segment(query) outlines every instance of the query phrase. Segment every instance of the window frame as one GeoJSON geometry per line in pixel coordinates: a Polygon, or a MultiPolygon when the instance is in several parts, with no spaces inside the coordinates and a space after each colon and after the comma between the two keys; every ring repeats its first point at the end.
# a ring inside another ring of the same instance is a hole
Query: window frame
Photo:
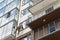
{"type": "Polygon", "coordinates": [[[56,21],[51,22],[49,25],[48,23],[48,33],[51,33],[55,31],[56,31],[57,27],[56,21]],[[53,28],[55,29],[51,32],[51,28],[55,27],[53,28]],[[55,25],[51,27],[51,23],[54,23],[52,24],[55,25]]]}
{"type": "Polygon", "coordinates": [[[25,40],[26,37],[28,39],[26,40],[30,40],[31,36],[30,34],[27,35],[24,37],[18,40],[25,40]]]}
{"type": "Polygon", "coordinates": [[[23,16],[29,13],[29,7],[21,11],[21,13],[23,16]]]}
{"type": "Polygon", "coordinates": [[[46,14],[47,14],[53,11],[54,9],[53,5],[52,7],[49,8],[45,10],[46,14]]]}

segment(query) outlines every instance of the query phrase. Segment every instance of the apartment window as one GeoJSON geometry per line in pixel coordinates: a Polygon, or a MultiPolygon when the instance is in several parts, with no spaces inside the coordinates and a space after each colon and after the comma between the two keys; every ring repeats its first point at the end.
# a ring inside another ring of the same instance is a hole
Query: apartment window
{"type": "Polygon", "coordinates": [[[7,14],[3,16],[4,20],[7,20],[5,19],[10,17],[10,12],[7,13],[7,14]]]}
{"type": "Polygon", "coordinates": [[[24,21],[23,24],[23,29],[27,28],[27,25],[25,25],[29,22],[28,21],[24,21]]]}
{"type": "Polygon", "coordinates": [[[5,12],[5,8],[2,8],[0,11],[0,16],[3,16],[5,12]]]}
{"type": "Polygon", "coordinates": [[[29,19],[28,19],[24,22],[26,22],[26,26],[29,22],[29,19]]]}
{"type": "Polygon", "coordinates": [[[17,10],[15,9],[13,10],[12,10],[10,15],[16,15],[17,10]]]}
{"type": "Polygon", "coordinates": [[[56,22],[54,22],[56,21],[52,22],[49,24],[48,25],[49,33],[54,32],[56,29],[56,22]]]}
{"type": "Polygon", "coordinates": [[[28,3],[29,2],[31,1],[29,0],[23,0],[22,4],[24,5],[28,3]]]}
{"type": "Polygon", "coordinates": [[[25,8],[27,9],[22,10],[22,14],[25,15],[29,12],[29,8],[25,8]]]}
{"type": "Polygon", "coordinates": [[[53,11],[54,9],[55,8],[51,7],[47,9],[46,12],[47,13],[49,13],[53,11]]]}
{"type": "Polygon", "coordinates": [[[31,39],[30,35],[28,35],[23,38],[19,40],[31,40],[31,39]]]}
{"type": "Polygon", "coordinates": [[[30,22],[32,21],[32,17],[29,17],[26,21],[26,25],[30,22]]]}
{"type": "Polygon", "coordinates": [[[8,12],[7,14],[7,18],[9,18],[11,13],[12,12],[8,12]]]}
{"type": "Polygon", "coordinates": [[[30,21],[31,23],[31,17],[29,18],[23,22],[23,27],[24,29],[28,27],[27,25],[30,21]]]}

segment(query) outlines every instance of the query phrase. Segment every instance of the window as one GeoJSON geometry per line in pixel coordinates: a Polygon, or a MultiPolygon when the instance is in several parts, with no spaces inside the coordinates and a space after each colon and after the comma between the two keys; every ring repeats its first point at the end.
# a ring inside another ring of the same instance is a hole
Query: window
{"type": "Polygon", "coordinates": [[[31,40],[31,39],[30,35],[27,35],[27,36],[21,39],[22,40],[31,40]]]}
{"type": "Polygon", "coordinates": [[[30,22],[32,21],[32,17],[29,17],[26,21],[26,25],[30,22]]]}
{"type": "Polygon", "coordinates": [[[49,8],[46,10],[46,13],[49,13],[53,11],[53,7],[49,8]]]}
{"type": "Polygon", "coordinates": [[[27,25],[30,21],[31,23],[31,17],[29,18],[23,22],[23,29],[27,28],[28,26],[27,25]]]}
{"type": "Polygon", "coordinates": [[[0,3],[3,1],[5,0],[0,0],[0,3]]]}
{"type": "Polygon", "coordinates": [[[23,29],[27,28],[26,23],[26,21],[24,21],[22,25],[23,25],[23,29]]]}
{"type": "Polygon", "coordinates": [[[15,10],[12,10],[10,15],[16,15],[17,9],[13,9],[15,10]]]}
{"type": "Polygon", "coordinates": [[[24,23],[23,28],[27,28],[27,24],[29,23],[29,20],[26,20],[24,23]]]}
{"type": "Polygon", "coordinates": [[[22,4],[24,5],[28,3],[29,2],[31,1],[29,0],[23,0],[22,4]]]}
{"type": "Polygon", "coordinates": [[[7,18],[10,17],[10,12],[7,13],[7,18]]]}
{"type": "Polygon", "coordinates": [[[50,33],[56,30],[56,22],[55,21],[53,22],[48,25],[49,33],[50,33]]]}
{"type": "Polygon", "coordinates": [[[29,8],[25,8],[27,9],[22,10],[22,14],[25,15],[29,12],[29,8]]]}
{"type": "Polygon", "coordinates": [[[29,22],[29,19],[28,19],[24,22],[26,22],[26,26],[29,22]]]}
{"type": "Polygon", "coordinates": [[[3,9],[0,9],[0,17],[4,15],[5,11],[5,8],[1,8],[3,9]]]}

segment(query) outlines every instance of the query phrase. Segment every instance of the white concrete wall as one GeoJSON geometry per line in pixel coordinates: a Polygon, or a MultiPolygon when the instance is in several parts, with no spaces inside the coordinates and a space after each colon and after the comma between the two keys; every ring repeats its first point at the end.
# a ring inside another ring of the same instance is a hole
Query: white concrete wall
{"type": "Polygon", "coordinates": [[[44,11],[42,8],[42,11],[39,12],[39,11],[35,14],[33,14],[33,18],[32,21],[33,21],[43,16],[44,15],[46,15],[46,12],[45,11],[49,8],[53,6],[54,10],[58,8],[59,6],[60,8],[60,0],[57,0],[56,2],[46,7],[45,7],[44,11]]]}

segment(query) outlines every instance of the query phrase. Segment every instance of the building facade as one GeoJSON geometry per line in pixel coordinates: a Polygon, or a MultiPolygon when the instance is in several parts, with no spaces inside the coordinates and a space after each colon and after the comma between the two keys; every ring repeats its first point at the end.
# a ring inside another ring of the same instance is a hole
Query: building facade
{"type": "Polygon", "coordinates": [[[60,0],[37,0],[39,1],[35,0],[1,0],[0,3],[0,40],[60,40],[59,36],[60,38],[60,0]]]}
{"type": "Polygon", "coordinates": [[[60,5],[60,0],[42,0],[36,1],[38,0],[32,0],[32,1],[34,4],[34,6],[29,9],[32,14],[34,15],[33,18],[32,22],[31,22],[28,24],[29,26],[33,31],[33,39],[36,40],[60,40],[59,36],[60,38],[60,7],[59,3],[60,5]]]}
{"type": "Polygon", "coordinates": [[[18,17],[19,5],[16,5],[20,3],[19,2],[18,0],[1,0],[0,3],[0,40],[14,40],[15,38],[15,33],[14,32],[17,25],[18,18],[16,17],[18,17]]]}
{"type": "Polygon", "coordinates": [[[17,29],[20,27],[20,31],[18,30],[16,31],[16,40],[60,40],[59,36],[60,37],[60,0],[39,0],[37,1],[37,0],[30,0],[28,1],[28,0],[22,0],[20,2],[21,5],[20,4],[19,23],[18,24],[20,24],[17,26],[17,29]],[[27,19],[31,18],[30,21],[27,23],[27,25],[25,24],[26,26],[23,25],[27,19]],[[28,11],[27,10],[26,8],[29,8],[28,11]],[[27,29],[27,27],[30,28],[30,30],[29,29],[27,29]],[[30,3],[30,4],[29,4],[30,3]],[[29,4],[29,5],[28,4],[29,4]],[[29,12],[28,11],[29,11],[29,12]],[[30,14],[29,14],[30,13],[30,14]],[[22,25],[21,24],[22,24],[22,25]],[[25,27],[26,27],[26,28],[25,27]],[[25,28],[25,29],[24,28],[25,28]]]}

